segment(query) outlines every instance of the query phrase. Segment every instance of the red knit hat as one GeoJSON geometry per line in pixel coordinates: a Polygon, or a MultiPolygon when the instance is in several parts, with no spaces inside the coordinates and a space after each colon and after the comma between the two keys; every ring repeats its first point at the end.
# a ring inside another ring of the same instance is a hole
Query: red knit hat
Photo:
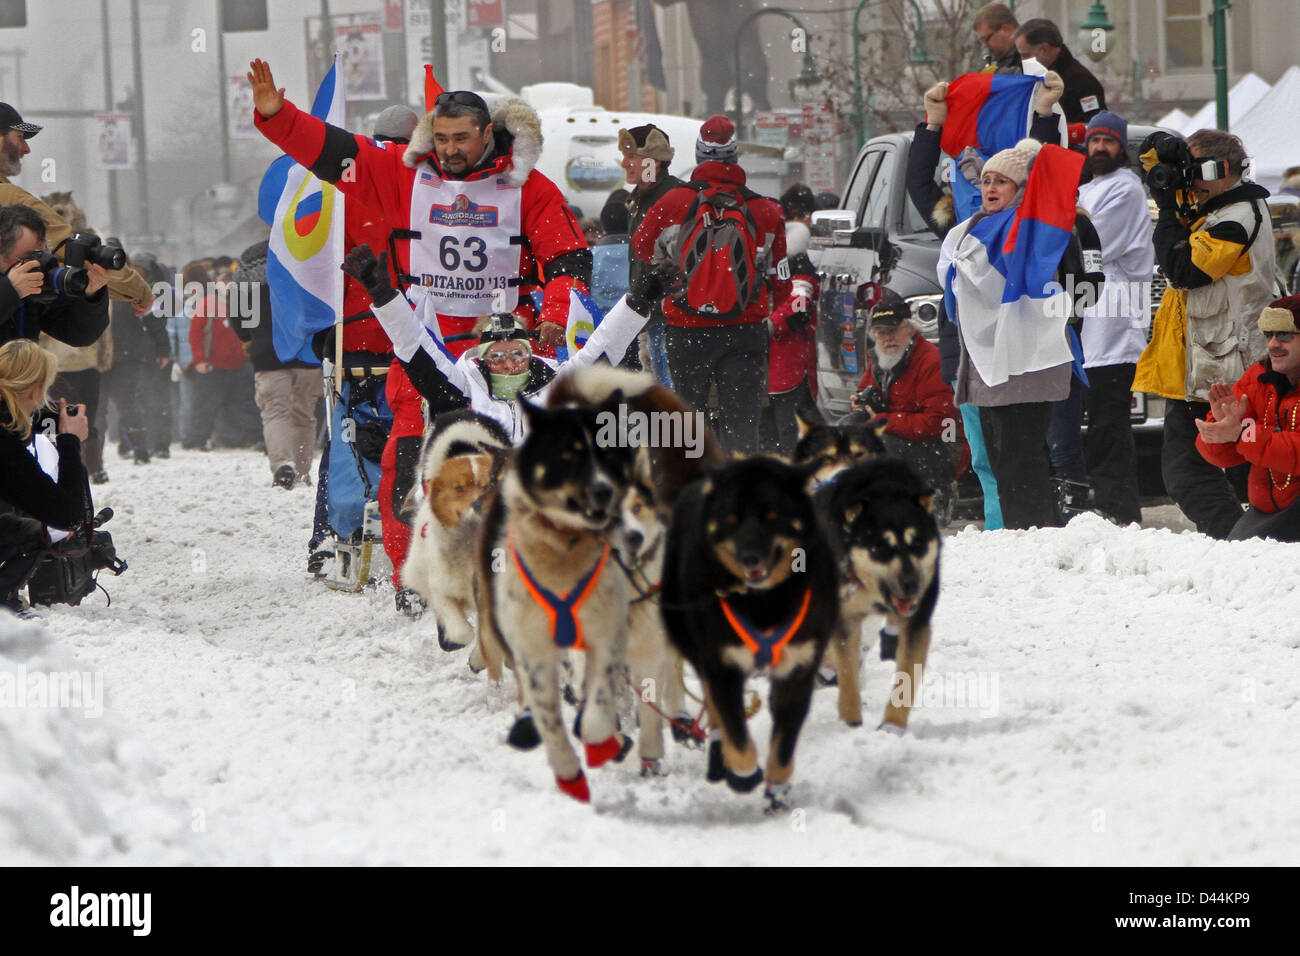
{"type": "Polygon", "coordinates": [[[696,144],[696,157],[697,163],[712,161],[735,163],[738,159],[738,146],[735,127],[730,119],[720,114],[715,114],[707,119],[701,126],[700,136],[696,144]]]}

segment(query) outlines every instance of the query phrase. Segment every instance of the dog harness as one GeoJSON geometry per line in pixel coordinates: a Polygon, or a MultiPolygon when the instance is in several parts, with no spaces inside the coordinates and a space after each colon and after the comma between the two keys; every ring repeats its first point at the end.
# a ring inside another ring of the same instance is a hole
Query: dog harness
{"type": "Polygon", "coordinates": [[[585,650],[582,633],[582,625],[577,613],[598,582],[610,552],[610,544],[606,541],[600,556],[593,567],[568,591],[558,596],[537,581],[524,563],[514,544],[513,531],[509,538],[511,556],[525,586],[536,603],[546,612],[551,624],[552,638],[557,647],[566,649],[585,650]]]}
{"type": "Polygon", "coordinates": [[[733,630],[743,643],[755,656],[755,665],[759,667],[778,666],[786,645],[799,630],[805,618],[811,599],[810,587],[805,593],[799,609],[783,630],[779,625],[765,630],[755,627],[729,605],[725,598],[719,598],[724,615],[733,630]]]}

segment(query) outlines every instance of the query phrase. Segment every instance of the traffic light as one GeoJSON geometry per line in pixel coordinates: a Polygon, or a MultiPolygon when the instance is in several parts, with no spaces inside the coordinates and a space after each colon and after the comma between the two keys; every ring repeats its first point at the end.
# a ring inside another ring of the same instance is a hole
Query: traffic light
{"type": "Polygon", "coordinates": [[[268,21],[267,0],[221,0],[221,27],[224,32],[263,31],[268,30],[268,21]]]}

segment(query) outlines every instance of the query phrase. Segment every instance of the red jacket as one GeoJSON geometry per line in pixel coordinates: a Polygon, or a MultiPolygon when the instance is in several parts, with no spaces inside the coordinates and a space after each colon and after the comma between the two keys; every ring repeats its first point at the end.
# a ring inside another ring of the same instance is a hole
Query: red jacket
{"type": "MultiPolygon", "coordinates": [[[[666,298],[663,307],[666,324],[679,327],[713,327],[762,322],[768,318],[774,303],[783,301],[789,296],[790,282],[776,277],[777,264],[786,258],[785,225],[780,205],[774,200],[752,193],[747,202],[759,232],[758,242],[769,250],[766,262],[767,274],[754,301],[738,319],[732,321],[701,318],[684,313],[666,298]]],[[[680,227],[689,207],[698,195],[697,189],[679,187],[666,193],[648,212],[632,238],[632,252],[641,262],[655,262],[655,252],[662,233],[680,227]]],[[[691,176],[691,181],[725,184],[739,188],[745,186],[746,172],[737,164],[712,161],[699,164],[691,176]]]]}
{"type": "Polygon", "coordinates": [[[226,303],[212,295],[198,301],[191,323],[189,333],[193,364],[206,363],[218,369],[235,369],[240,367],[249,359],[242,344],[229,325],[226,303]]]}
{"type": "Polygon", "coordinates": [[[892,371],[897,376],[889,381],[887,390],[877,379],[874,358],[868,362],[866,371],[859,384],[860,390],[874,385],[884,391],[887,408],[879,409],[889,418],[884,431],[907,440],[956,440],[960,442],[956,473],[963,474],[970,462],[970,452],[965,440],[960,417],[955,407],[953,390],[942,378],[940,372],[940,355],[937,347],[918,333],[913,338],[910,353],[892,371]]]}
{"type": "MultiPolygon", "coordinates": [[[[281,110],[268,120],[254,109],[255,124],[266,138],[322,179],[332,182],[346,195],[373,209],[394,229],[410,229],[411,194],[419,169],[406,166],[403,157],[408,147],[397,143],[383,143],[330,126],[286,100],[281,110]]],[[[527,320],[567,325],[570,289],[576,286],[585,292],[590,278],[591,257],[584,237],[557,186],[530,166],[522,187],[521,206],[523,237],[521,261],[520,313],[527,320]],[[540,315],[534,315],[527,294],[538,287],[544,288],[544,303],[540,315]]],[[[505,173],[514,163],[513,140],[504,129],[497,129],[497,156],[485,167],[464,178],[487,178],[505,173]]],[[[438,315],[444,336],[472,331],[476,318],[438,315]]],[[[443,172],[432,149],[418,157],[416,167],[428,167],[444,178],[457,178],[443,172]]],[[[399,238],[394,243],[400,269],[409,273],[409,239],[399,238]]],[[[446,343],[456,356],[475,344],[472,340],[446,343]]],[[[427,116],[413,137],[432,138],[427,116]]]]}
{"type": "MultiPolygon", "coordinates": [[[[1208,462],[1224,469],[1249,462],[1248,495],[1250,504],[1260,511],[1270,513],[1286,508],[1300,496],[1300,390],[1290,385],[1285,376],[1272,372],[1266,359],[1249,367],[1233,387],[1234,395],[1247,397],[1249,407],[1242,421],[1245,426],[1238,442],[1208,443],[1198,434],[1196,448],[1208,462]]],[[[1212,413],[1207,413],[1207,420],[1214,421],[1212,413]]]]}
{"type": "Polygon", "coordinates": [[[805,256],[792,257],[791,293],[770,315],[771,335],[769,349],[768,390],[770,394],[779,394],[797,387],[807,378],[814,399],[817,395],[816,354],[817,303],[819,299],[819,283],[810,260],[805,256]],[[806,322],[799,330],[791,329],[788,319],[797,311],[806,311],[808,317],[806,322]],[[806,304],[796,301],[802,295],[806,297],[806,304]],[[812,287],[808,293],[805,283],[812,287]],[[806,305],[806,310],[798,309],[802,305],[806,305]]]}

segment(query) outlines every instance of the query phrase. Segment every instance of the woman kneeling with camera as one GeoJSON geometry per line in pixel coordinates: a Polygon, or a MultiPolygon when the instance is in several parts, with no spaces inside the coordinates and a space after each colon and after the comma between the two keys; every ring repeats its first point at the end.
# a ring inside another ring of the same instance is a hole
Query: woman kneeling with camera
{"type": "Polygon", "coordinates": [[[54,444],[33,429],[34,414],[47,405],[47,393],[57,374],[56,356],[28,339],[16,339],[0,347],[0,605],[22,616],[32,616],[28,606],[18,595],[50,540],[58,540],[67,534],[53,529],[73,529],[86,520],[90,507],[86,472],[81,460],[80,444],[88,435],[88,425],[83,406],[68,406],[60,399],[57,437],[54,444]]]}

